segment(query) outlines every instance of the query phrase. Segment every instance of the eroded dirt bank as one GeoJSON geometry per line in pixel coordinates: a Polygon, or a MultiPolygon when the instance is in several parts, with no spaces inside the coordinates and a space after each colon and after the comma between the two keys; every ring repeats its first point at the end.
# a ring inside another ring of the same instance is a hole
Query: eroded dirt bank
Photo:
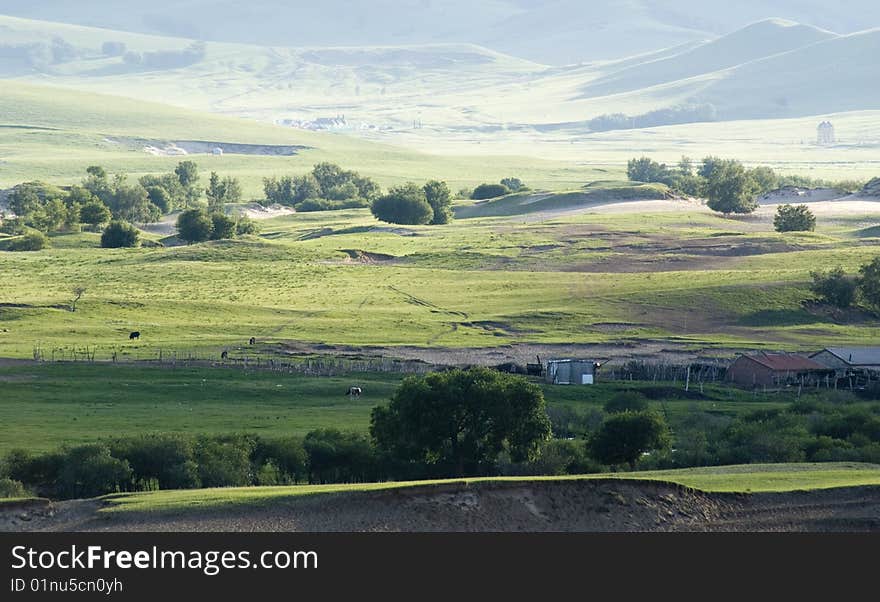
{"type": "Polygon", "coordinates": [[[0,530],[25,531],[452,531],[880,531],[880,487],[847,488],[775,494],[709,494],[668,483],[646,481],[592,480],[588,481],[457,483],[372,492],[305,496],[265,505],[166,514],[98,512],[102,502],[89,500],[55,503],[43,502],[0,510],[0,530]]]}

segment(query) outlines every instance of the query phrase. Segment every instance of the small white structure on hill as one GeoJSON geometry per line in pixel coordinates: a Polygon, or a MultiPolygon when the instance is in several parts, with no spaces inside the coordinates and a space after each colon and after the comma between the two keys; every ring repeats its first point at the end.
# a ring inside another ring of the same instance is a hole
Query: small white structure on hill
{"type": "Polygon", "coordinates": [[[818,125],[817,132],[817,145],[832,145],[836,143],[836,138],[834,126],[830,121],[823,121],[818,125]]]}

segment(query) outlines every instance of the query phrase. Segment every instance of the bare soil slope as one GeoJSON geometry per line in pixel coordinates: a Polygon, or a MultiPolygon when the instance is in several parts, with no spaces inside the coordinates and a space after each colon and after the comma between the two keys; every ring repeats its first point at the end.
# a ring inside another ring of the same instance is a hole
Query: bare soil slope
{"type": "Polygon", "coordinates": [[[86,500],[54,504],[43,501],[20,507],[0,508],[0,530],[23,531],[399,531],[411,532],[446,531],[496,532],[519,531],[880,531],[880,486],[772,494],[709,494],[665,482],[610,480],[456,483],[370,492],[305,496],[267,505],[253,505],[196,512],[164,513],[97,513],[100,501],[86,500]]]}

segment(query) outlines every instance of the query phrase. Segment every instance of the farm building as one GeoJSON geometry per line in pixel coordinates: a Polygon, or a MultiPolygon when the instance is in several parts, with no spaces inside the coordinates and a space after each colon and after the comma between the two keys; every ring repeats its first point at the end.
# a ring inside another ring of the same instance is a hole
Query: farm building
{"type": "Polygon", "coordinates": [[[774,354],[760,353],[740,355],[727,370],[727,379],[735,384],[746,387],[770,387],[785,386],[791,384],[802,384],[807,386],[827,381],[833,373],[829,368],[811,359],[799,355],[778,353],[774,354]]]}
{"type": "Polygon", "coordinates": [[[553,384],[566,385],[570,384],[585,385],[593,385],[596,381],[596,377],[600,364],[594,360],[574,359],[554,359],[548,360],[545,374],[546,382],[553,384]]]}
{"type": "Polygon", "coordinates": [[[834,371],[834,375],[839,379],[855,377],[858,382],[866,380],[876,380],[880,375],[880,347],[835,347],[824,349],[810,356],[813,360],[834,371]]]}

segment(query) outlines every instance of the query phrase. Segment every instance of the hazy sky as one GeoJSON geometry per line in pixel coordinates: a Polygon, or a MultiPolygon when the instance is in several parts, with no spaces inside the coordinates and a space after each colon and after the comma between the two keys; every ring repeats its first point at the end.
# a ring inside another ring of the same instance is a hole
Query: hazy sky
{"type": "Polygon", "coordinates": [[[123,0],[0,0],[0,14],[202,39],[293,46],[409,44],[448,42],[471,42],[541,62],[559,64],[624,56],[719,35],[765,17],[781,17],[845,33],[880,25],[880,2],[873,0],[667,0],[321,0],[155,0],[134,2],[123,0]]]}

